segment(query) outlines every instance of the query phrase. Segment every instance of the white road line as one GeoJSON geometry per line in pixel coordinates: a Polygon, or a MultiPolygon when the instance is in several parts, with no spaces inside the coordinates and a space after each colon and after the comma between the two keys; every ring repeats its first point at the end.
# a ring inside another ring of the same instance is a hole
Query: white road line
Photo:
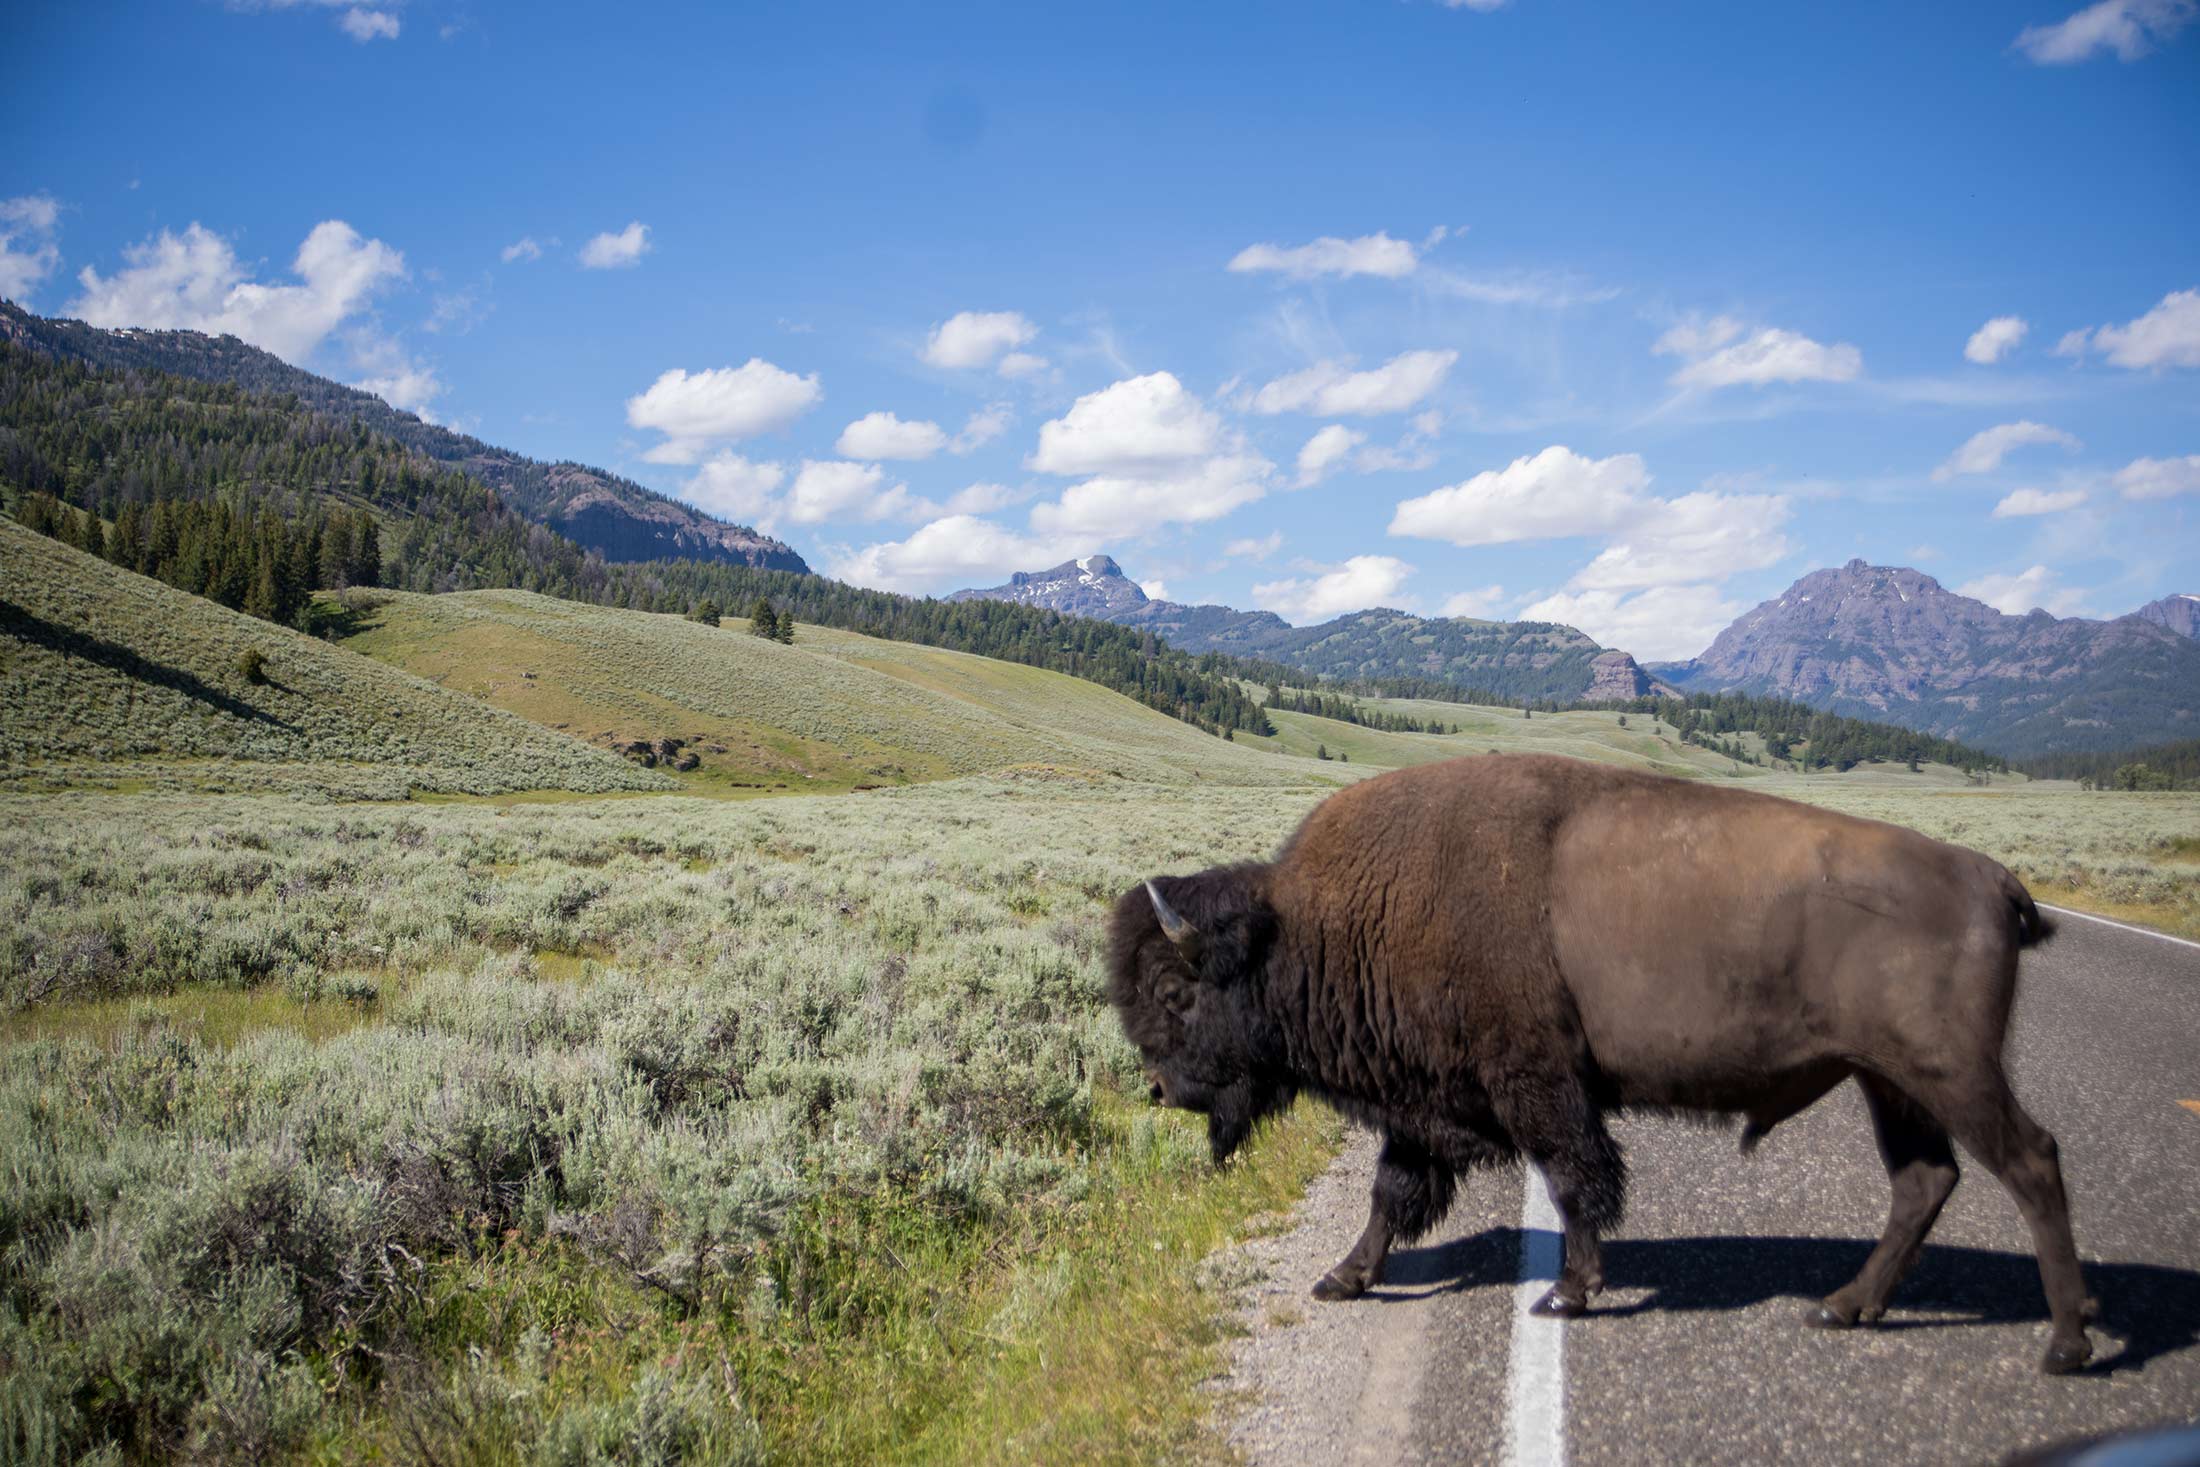
{"type": "Polygon", "coordinates": [[[1560,1224],[1539,1171],[1531,1166],[1523,1168],[1525,1178],[1519,1282],[1515,1293],[1509,1371],[1509,1399],[1506,1429],[1507,1467],[1562,1467],[1565,1461],[1563,1352],[1565,1325],[1561,1320],[1533,1316],[1527,1311],[1558,1276],[1561,1259],[1560,1224]]]}
{"type": "Polygon", "coordinates": [[[2200,943],[2077,910],[2044,903],[2037,903],[2042,908],[2163,941],[2191,948],[2200,949],[2200,943]]]}

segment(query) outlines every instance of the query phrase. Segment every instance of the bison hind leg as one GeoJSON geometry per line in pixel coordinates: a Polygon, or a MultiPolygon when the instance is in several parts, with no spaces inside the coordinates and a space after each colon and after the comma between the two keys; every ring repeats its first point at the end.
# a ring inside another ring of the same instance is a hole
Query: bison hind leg
{"type": "Polygon", "coordinates": [[[1390,1248],[1395,1241],[1414,1241],[1437,1226],[1450,1209],[1456,1193],[1456,1174],[1417,1142],[1399,1135],[1387,1135],[1375,1172],[1368,1223],[1350,1253],[1314,1284],[1313,1297],[1327,1302],[1355,1298],[1380,1281],[1390,1248]]]}
{"type": "Polygon", "coordinates": [[[1566,1317],[1587,1313],[1589,1297],[1604,1286],[1599,1235],[1619,1224],[1624,1212],[1627,1171],[1624,1156],[1607,1129],[1602,1112],[1576,1083],[1526,1087],[1500,1100],[1500,1115],[1522,1150],[1541,1171],[1564,1232],[1564,1262],[1557,1283],[1534,1307],[1533,1313],[1566,1317]]]}

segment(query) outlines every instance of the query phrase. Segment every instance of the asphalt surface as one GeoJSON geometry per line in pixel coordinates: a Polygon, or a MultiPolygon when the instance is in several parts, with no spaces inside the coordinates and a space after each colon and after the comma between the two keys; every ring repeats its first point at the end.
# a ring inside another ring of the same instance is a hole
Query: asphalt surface
{"type": "Polygon", "coordinates": [[[1364,1219],[1375,1145],[1362,1136],[1309,1194],[1289,1232],[1248,1248],[1247,1337],[1235,1351],[1233,1441],[1255,1463],[1393,1462],[1750,1463],[1995,1463],[2016,1451],[2142,1425],[2200,1419],[2200,1113],[2179,1103],[2200,1100],[2200,950],[2062,915],[2058,938],[2025,956],[2008,1064],[2022,1104],[2058,1137],[2089,1289],[2102,1303],[2092,1367],[2072,1378],[2041,1375],[2047,1316],[2029,1235],[2008,1193],[1971,1158],[1917,1265],[1878,1326],[1828,1333],[1803,1327],[1805,1308],[1852,1277],[1885,1221],[1889,1190],[1860,1097],[1847,1085],[1740,1157],[1734,1132],[1632,1118],[1616,1128],[1632,1169],[1628,1219],[1606,1245],[1607,1287],[1588,1318],[1564,1322],[1523,1316],[1542,1281],[1523,1282],[1523,1258],[1555,1257],[1555,1238],[1523,1233],[1523,1173],[1478,1174],[1437,1236],[1393,1254],[1384,1284],[1359,1302],[1321,1305],[1304,1292],[1350,1245],[1364,1219]],[[1515,1331],[1562,1330],[1558,1351],[1515,1331]]]}

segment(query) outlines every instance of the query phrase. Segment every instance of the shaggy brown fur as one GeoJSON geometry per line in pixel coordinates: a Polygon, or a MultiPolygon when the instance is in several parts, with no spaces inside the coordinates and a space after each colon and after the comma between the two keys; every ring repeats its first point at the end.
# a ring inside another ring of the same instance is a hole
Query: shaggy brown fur
{"type": "Polygon", "coordinates": [[[1878,1319],[1957,1180],[1951,1135],[2001,1179],[2029,1222],[2054,1323],[2046,1369],[2073,1370],[2090,1358],[2083,1291],[2054,1140],[2016,1104],[2000,1062],[2020,951],[2052,932],[2019,881],[1990,858],[1901,829],[1758,794],[1551,757],[1492,755],[1397,771],[1341,791],[1316,808],[1274,860],[1157,879],[1122,896],[1112,916],[1111,997],[1162,1101],[1207,1114],[1218,1165],[1259,1120],[1304,1090],[1384,1134],[1369,1223],[1357,1245],[1314,1289],[1318,1298],[1353,1298],[1379,1279],[1391,1242],[1420,1236],[1445,1215],[1460,1172],[1525,1156],[1543,1172],[1565,1229],[1565,1266],[1538,1312],[1577,1315],[1603,1282],[1598,1238],[1621,1218],[1626,1168],[1604,1116],[1628,1108],[1746,1116],[1743,1149],[1853,1075],[1863,1089],[1895,1190],[1887,1229],[1859,1276],[1816,1308],[1811,1322],[1839,1327],[1878,1319]]]}

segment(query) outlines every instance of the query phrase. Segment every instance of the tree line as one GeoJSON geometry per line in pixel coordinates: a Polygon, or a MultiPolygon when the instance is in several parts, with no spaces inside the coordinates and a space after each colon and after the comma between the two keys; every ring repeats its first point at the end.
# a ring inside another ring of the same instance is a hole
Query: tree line
{"type": "Polygon", "coordinates": [[[1867,761],[1900,762],[1914,768],[1925,761],[1951,765],[1969,773],[2009,771],[2008,761],[2001,756],[1940,737],[1900,727],[1828,713],[1785,699],[1731,692],[1690,694],[1684,699],[1652,697],[1593,705],[1626,713],[1646,713],[1673,725],[1681,740],[1745,762],[1757,762],[1736,736],[1747,731],[1761,735],[1767,759],[1794,763],[1804,770],[1847,770],[1867,761]]]}
{"type": "Polygon", "coordinates": [[[2050,753],[2020,760],[2017,767],[2037,778],[2075,780],[2088,790],[2200,790],[2200,738],[2119,751],[2050,753]]]}
{"type": "Polygon", "coordinates": [[[1258,701],[1215,654],[1194,658],[1137,629],[1001,602],[948,602],[867,590],[806,574],[718,562],[671,560],[614,564],[514,512],[488,487],[358,423],[335,424],[289,399],[159,373],[109,372],[47,359],[0,340],[0,481],[10,513],[98,553],[132,507],[142,545],[155,521],[191,526],[195,558],[154,557],[150,573],[244,610],[300,626],[313,619],[310,592],[340,582],[428,592],[509,587],[598,604],[686,616],[707,598],[722,607],[753,607],[760,599],[804,622],[1024,663],[1096,682],[1207,731],[1273,732],[1258,701]],[[378,568],[354,567],[362,521],[372,524],[378,568]],[[325,547],[340,532],[354,549],[331,562],[325,547]],[[265,563],[275,586],[266,597],[251,594],[265,563]],[[306,541],[322,546],[305,574],[306,541]]]}

